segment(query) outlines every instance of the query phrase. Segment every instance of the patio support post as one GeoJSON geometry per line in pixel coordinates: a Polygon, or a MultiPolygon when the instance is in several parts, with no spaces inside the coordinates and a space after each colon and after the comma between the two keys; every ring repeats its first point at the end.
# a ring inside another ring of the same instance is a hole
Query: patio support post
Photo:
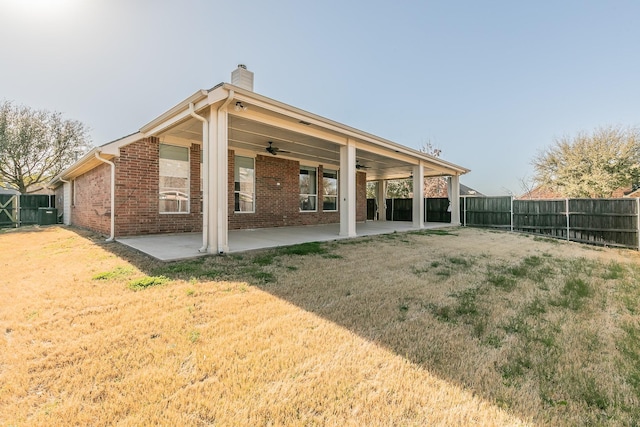
{"type": "Polygon", "coordinates": [[[458,226],[460,225],[460,179],[458,175],[455,175],[448,178],[449,184],[449,196],[451,212],[451,224],[458,226]]]}
{"type": "MultiPolygon", "coordinates": [[[[217,108],[211,107],[209,113],[208,139],[209,147],[207,155],[208,161],[208,187],[203,185],[203,190],[207,188],[208,207],[206,223],[208,227],[206,231],[208,244],[207,253],[218,254],[226,253],[229,249],[228,240],[228,120],[227,107],[235,95],[234,91],[230,90],[227,98],[223,104],[217,108]]],[[[203,167],[207,163],[203,161],[203,167]]]]}
{"type": "Polygon", "coordinates": [[[356,237],[356,150],[355,141],[348,139],[346,145],[340,147],[340,236],[356,237]]]}
{"type": "Polygon", "coordinates": [[[424,227],[424,167],[421,162],[420,164],[413,167],[413,228],[420,229],[424,227]]]}
{"type": "Polygon", "coordinates": [[[377,220],[382,221],[386,221],[386,200],[385,198],[386,194],[386,190],[387,180],[377,180],[377,196],[378,212],[378,216],[377,220]]]}
{"type": "Polygon", "coordinates": [[[218,138],[216,146],[217,156],[216,173],[217,171],[217,184],[218,188],[217,193],[217,206],[218,250],[219,255],[220,254],[229,252],[228,235],[228,206],[229,202],[228,191],[228,115],[226,106],[218,110],[218,138]]]}
{"type": "Polygon", "coordinates": [[[208,174],[203,174],[203,176],[207,176],[209,180],[208,185],[203,185],[203,191],[206,191],[205,198],[208,199],[208,209],[202,214],[208,216],[202,220],[207,223],[206,230],[202,231],[207,233],[207,253],[218,254],[217,241],[218,243],[218,229],[217,225],[218,203],[217,190],[218,192],[217,180],[218,174],[214,172],[217,165],[218,122],[218,115],[216,110],[211,108],[209,115],[209,135],[208,139],[209,145],[208,150],[205,150],[203,154],[207,155],[207,161],[203,161],[203,167],[207,167],[209,170],[208,174]]]}

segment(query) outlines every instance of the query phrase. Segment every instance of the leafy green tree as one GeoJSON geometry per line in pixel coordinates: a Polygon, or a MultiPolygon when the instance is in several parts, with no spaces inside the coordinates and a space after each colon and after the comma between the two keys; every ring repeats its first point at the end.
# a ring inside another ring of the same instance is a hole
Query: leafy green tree
{"type": "Polygon", "coordinates": [[[81,122],[62,118],[61,113],[42,110],[36,110],[23,106],[17,106],[9,101],[0,102],[0,180],[6,183],[22,193],[27,193],[39,189],[38,184],[43,184],[59,173],[77,159],[79,155],[86,151],[90,143],[87,129],[81,122]]]}
{"type": "Polygon", "coordinates": [[[582,132],[573,137],[564,137],[557,139],[553,145],[537,155],[532,162],[535,170],[535,182],[539,185],[549,188],[567,197],[603,198],[611,196],[614,191],[637,184],[640,177],[640,132],[636,129],[609,126],[597,129],[591,133],[582,132]]]}

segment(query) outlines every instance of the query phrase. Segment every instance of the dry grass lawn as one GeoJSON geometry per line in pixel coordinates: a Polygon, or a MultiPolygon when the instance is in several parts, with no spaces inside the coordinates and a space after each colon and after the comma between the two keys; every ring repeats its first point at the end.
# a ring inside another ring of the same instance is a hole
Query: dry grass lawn
{"type": "Polygon", "coordinates": [[[640,258],[637,252],[597,248],[506,233],[472,229],[451,229],[449,233],[417,233],[397,234],[164,264],[83,231],[58,227],[0,232],[0,426],[113,425],[460,425],[634,425],[640,417],[640,258]]]}

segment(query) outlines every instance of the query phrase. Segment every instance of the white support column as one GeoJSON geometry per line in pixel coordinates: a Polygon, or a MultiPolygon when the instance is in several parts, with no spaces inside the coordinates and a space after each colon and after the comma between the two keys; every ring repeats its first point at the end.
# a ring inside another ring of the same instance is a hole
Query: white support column
{"type": "Polygon", "coordinates": [[[218,179],[217,162],[217,148],[219,135],[218,128],[218,115],[216,110],[212,108],[209,114],[209,145],[208,150],[204,150],[203,155],[207,155],[206,161],[203,161],[203,166],[209,169],[203,176],[208,178],[208,184],[203,186],[203,195],[208,201],[207,217],[203,219],[203,226],[206,221],[207,228],[202,230],[207,233],[207,253],[218,254],[218,229],[217,225],[218,221],[218,199],[217,194],[218,188],[217,183],[218,179]]]}
{"type": "Polygon", "coordinates": [[[386,221],[386,188],[387,180],[377,180],[377,193],[378,215],[378,221],[386,221]]]}
{"type": "Polygon", "coordinates": [[[218,111],[217,129],[218,133],[217,142],[215,146],[217,160],[214,173],[216,177],[217,192],[217,252],[220,254],[229,252],[228,237],[228,140],[228,116],[226,106],[222,111],[218,111]]]}
{"type": "Polygon", "coordinates": [[[420,164],[413,167],[413,228],[420,229],[424,227],[424,166],[420,164]]]}
{"type": "Polygon", "coordinates": [[[448,180],[449,188],[449,196],[451,212],[451,225],[460,225],[460,185],[459,176],[455,176],[451,176],[448,180]]]}
{"type": "Polygon", "coordinates": [[[72,189],[71,191],[72,183],[70,182],[63,182],[63,223],[66,225],[71,225],[71,216],[72,194],[72,189]]]}
{"type": "Polygon", "coordinates": [[[356,149],[355,142],[349,138],[346,145],[340,147],[340,236],[356,237],[356,149]]]}

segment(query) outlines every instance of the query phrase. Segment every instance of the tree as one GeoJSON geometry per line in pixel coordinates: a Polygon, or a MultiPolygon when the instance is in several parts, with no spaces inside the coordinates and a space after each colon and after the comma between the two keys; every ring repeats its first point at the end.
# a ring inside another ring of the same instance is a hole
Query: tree
{"type": "MultiPolygon", "coordinates": [[[[413,181],[411,177],[404,179],[387,180],[387,198],[411,198],[413,194],[413,181]]],[[[447,181],[445,177],[426,177],[424,180],[424,197],[447,197],[447,181]]],[[[437,148],[428,140],[418,151],[436,157],[440,157],[442,151],[437,148]]],[[[376,198],[375,187],[367,185],[367,198],[376,198]]]]}
{"type": "Polygon", "coordinates": [[[44,183],[59,173],[77,159],[78,155],[84,153],[90,144],[87,128],[79,121],[63,119],[61,113],[42,110],[36,110],[23,106],[17,106],[7,100],[0,104],[0,179],[23,194],[39,189],[36,185],[44,183]]]}
{"type": "Polygon", "coordinates": [[[562,194],[567,197],[586,197],[595,198],[610,197],[615,190],[631,186],[638,183],[640,176],[640,134],[638,129],[615,127],[597,128],[592,134],[582,132],[574,137],[565,137],[557,139],[553,145],[537,155],[532,162],[535,170],[535,180],[537,184],[549,188],[562,194]]]}
{"type": "MultiPolygon", "coordinates": [[[[441,198],[448,197],[448,185],[446,177],[426,177],[424,180],[424,197],[437,198],[441,198]]],[[[439,158],[441,154],[442,150],[437,148],[429,141],[421,147],[420,151],[434,157],[439,158]]]]}

